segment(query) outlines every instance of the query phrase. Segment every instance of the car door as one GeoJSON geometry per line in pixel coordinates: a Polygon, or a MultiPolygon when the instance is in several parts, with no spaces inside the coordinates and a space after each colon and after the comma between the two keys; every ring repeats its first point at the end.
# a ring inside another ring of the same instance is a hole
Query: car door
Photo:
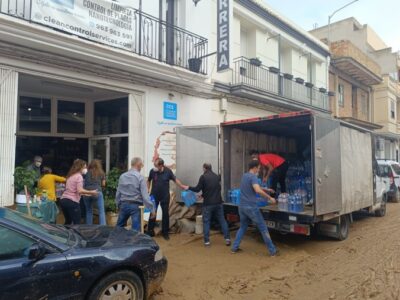
{"type": "Polygon", "coordinates": [[[0,300],[6,300],[11,299],[15,300],[24,299],[71,299],[74,293],[70,289],[72,279],[72,275],[69,270],[67,261],[64,255],[51,247],[43,245],[46,249],[46,253],[44,257],[36,262],[28,258],[29,250],[33,245],[38,243],[39,240],[0,224],[0,300]]]}

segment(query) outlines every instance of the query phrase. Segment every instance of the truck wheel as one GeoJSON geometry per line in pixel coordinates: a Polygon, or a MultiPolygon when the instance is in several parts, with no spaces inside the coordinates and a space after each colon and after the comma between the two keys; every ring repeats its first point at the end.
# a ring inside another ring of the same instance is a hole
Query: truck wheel
{"type": "Polygon", "coordinates": [[[350,221],[348,215],[342,215],[340,218],[340,223],[338,226],[337,239],[341,241],[347,239],[349,231],[350,221]]]}
{"type": "Polygon", "coordinates": [[[386,197],[385,197],[382,202],[381,205],[380,209],[376,210],[375,212],[375,216],[378,217],[384,217],[386,214],[386,197]]]}
{"type": "Polygon", "coordinates": [[[125,271],[118,271],[104,277],[98,282],[90,293],[87,299],[89,300],[122,299],[144,299],[144,290],[142,282],[140,278],[133,272],[123,270],[125,271]]]}

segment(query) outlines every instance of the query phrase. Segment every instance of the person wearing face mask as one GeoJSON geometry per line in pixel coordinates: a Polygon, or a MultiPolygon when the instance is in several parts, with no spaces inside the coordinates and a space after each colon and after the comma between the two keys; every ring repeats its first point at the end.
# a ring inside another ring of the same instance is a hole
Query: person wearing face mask
{"type": "MultiPolygon", "coordinates": [[[[155,199],[155,211],[157,211],[158,205],[161,205],[162,211],[162,234],[165,240],[169,240],[169,212],[170,194],[169,185],[171,180],[177,184],[181,189],[186,189],[187,187],[183,185],[179,179],[177,179],[171,170],[165,166],[163,159],[159,158],[154,161],[154,168],[150,172],[148,179],[148,185],[149,191],[151,185],[151,194],[155,199]]],[[[148,233],[150,236],[154,236],[154,228],[156,219],[154,218],[149,219],[148,229],[148,233]]]]}
{"type": "Polygon", "coordinates": [[[66,187],[60,201],[60,205],[64,215],[65,219],[65,225],[80,224],[81,214],[80,204],[80,200],[81,196],[97,196],[98,192],[97,190],[87,190],[83,188],[83,177],[87,172],[87,166],[86,162],[80,159],[76,159],[74,162],[67,175],[66,187]]]}
{"type": "Polygon", "coordinates": [[[32,163],[27,167],[27,170],[31,171],[35,171],[35,186],[36,186],[41,176],[41,167],[43,160],[41,156],[35,156],[32,163]]]}

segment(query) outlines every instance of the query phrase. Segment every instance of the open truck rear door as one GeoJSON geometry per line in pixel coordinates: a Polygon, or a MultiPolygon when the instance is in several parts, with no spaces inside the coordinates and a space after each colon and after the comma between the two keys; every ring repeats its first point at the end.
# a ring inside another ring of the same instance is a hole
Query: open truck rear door
{"type": "Polygon", "coordinates": [[[341,211],[342,205],[342,198],[341,165],[340,138],[340,123],[338,120],[330,119],[315,115],[314,118],[314,137],[313,141],[314,145],[315,169],[314,183],[315,191],[315,211],[317,216],[330,213],[341,211]]]}
{"type": "MultiPolygon", "coordinates": [[[[185,184],[192,185],[196,185],[201,174],[203,173],[202,168],[203,162],[211,163],[214,172],[218,174],[220,173],[219,159],[219,126],[192,126],[184,127],[177,127],[176,171],[176,176],[185,184]]],[[[180,193],[177,193],[177,200],[181,201],[180,193]]]]}

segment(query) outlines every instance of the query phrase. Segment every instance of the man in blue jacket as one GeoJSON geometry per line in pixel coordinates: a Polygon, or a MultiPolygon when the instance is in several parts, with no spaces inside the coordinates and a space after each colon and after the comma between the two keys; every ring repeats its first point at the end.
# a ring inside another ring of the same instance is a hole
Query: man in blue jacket
{"type": "MultiPolygon", "coordinates": [[[[250,221],[257,226],[268,249],[271,256],[276,256],[277,251],[272,241],[267,227],[265,221],[257,204],[257,194],[267,199],[270,204],[276,204],[276,200],[267,194],[259,185],[257,175],[260,169],[260,162],[257,160],[252,160],[248,166],[248,172],[243,175],[241,182],[240,190],[241,192],[239,208],[240,226],[231,250],[232,253],[236,253],[240,250],[239,247],[242,239],[249,225],[250,221]]],[[[272,189],[267,191],[272,192],[272,189]]]]}

